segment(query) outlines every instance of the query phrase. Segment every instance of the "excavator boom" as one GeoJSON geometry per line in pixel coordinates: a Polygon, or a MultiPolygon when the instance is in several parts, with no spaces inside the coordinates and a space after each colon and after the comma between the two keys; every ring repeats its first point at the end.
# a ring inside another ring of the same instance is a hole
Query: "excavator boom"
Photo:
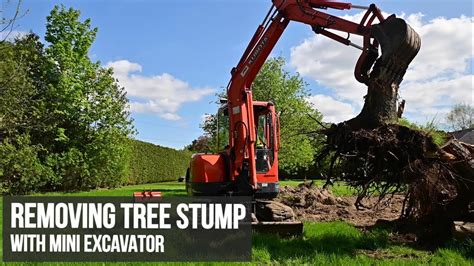
{"type": "Polygon", "coordinates": [[[406,70],[420,48],[420,39],[417,33],[403,20],[392,15],[385,19],[380,10],[375,4],[365,7],[340,2],[320,0],[273,0],[273,4],[262,23],[257,29],[249,44],[236,67],[231,70],[232,76],[227,89],[230,124],[229,144],[230,146],[231,158],[235,158],[231,166],[231,179],[235,180],[241,176],[244,168],[249,170],[248,177],[253,188],[257,189],[258,184],[255,167],[255,152],[253,148],[256,140],[255,130],[251,130],[255,124],[252,103],[252,96],[251,85],[253,81],[290,21],[300,22],[309,25],[315,33],[332,39],[343,44],[357,48],[362,51],[354,71],[355,79],[362,83],[377,82],[381,84],[393,83],[397,87],[401,81],[406,70]],[[362,20],[357,23],[325,13],[321,10],[334,9],[342,10],[355,8],[366,10],[362,20]],[[359,45],[352,42],[349,38],[352,33],[363,37],[363,44],[359,45]],[[348,37],[343,37],[333,31],[346,33],[348,37]],[[373,24],[377,19],[380,24],[373,24]],[[245,162],[249,164],[244,166],[245,162]]]}

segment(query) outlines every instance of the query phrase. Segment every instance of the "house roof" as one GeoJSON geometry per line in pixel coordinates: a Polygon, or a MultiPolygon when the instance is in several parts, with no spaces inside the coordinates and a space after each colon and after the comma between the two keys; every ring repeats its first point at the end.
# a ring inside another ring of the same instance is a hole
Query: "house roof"
{"type": "Polygon", "coordinates": [[[454,137],[460,141],[470,144],[473,144],[474,146],[474,128],[469,128],[471,129],[467,129],[451,132],[451,133],[454,137]]]}

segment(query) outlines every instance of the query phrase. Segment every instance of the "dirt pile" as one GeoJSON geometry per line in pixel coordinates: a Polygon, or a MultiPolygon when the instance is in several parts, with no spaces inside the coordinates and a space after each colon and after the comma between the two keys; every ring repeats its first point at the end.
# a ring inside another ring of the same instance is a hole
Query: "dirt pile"
{"type": "Polygon", "coordinates": [[[342,220],[350,223],[356,226],[370,226],[375,224],[379,219],[392,221],[398,219],[401,213],[404,197],[400,195],[395,195],[389,200],[385,200],[379,203],[377,198],[374,197],[365,199],[363,204],[368,207],[357,210],[355,206],[357,197],[353,196],[335,197],[330,191],[318,187],[310,183],[303,183],[296,187],[291,187],[287,186],[280,188],[279,196],[277,200],[291,207],[300,220],[311,221],[335,221],[342,220]]]}

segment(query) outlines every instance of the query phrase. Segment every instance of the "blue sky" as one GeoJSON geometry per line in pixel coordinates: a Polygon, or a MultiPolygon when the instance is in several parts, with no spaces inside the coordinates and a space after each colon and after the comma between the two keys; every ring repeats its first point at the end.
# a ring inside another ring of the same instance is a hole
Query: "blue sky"
{"type": "MultiPolygon", "coordinates": [[[[204,0],[200,1],[184,0],[122,0],[110,1],[100,0],[64,1],[24,0],[23,9],[28,9],[28,14],[19,21],[16,31],[23,32],[31,30],[44,37],[46,16],[56,3],[81,10],[82,19],[91,18],[93,26],[100,28],[90,54],[91,58],[116,69],[118,78],[128,91],[139,139],[170,147],[181,148],[203,133],[199,127],[204,113],[214,113],[217,107],[213,104],[214,93],[227,84],[230,77],[229,71],[237,62],[256,28],[270,6],[270,0],[204,0]]],[[[376,1],[377,5],[386,13],[405,14],[406,18],[428,42],[421,47],[427,51],[414,66],[412,75],[407,78],[406,85],[410,90],[401,89],[401,96],[406,97],[408,106],[407,117],[419,122],[442,117],[452,104],[462,101],[472,103],[472,1],[425,1],[376,1]],[[451,94],[452,86],[464,88],[451,94]],[[451,45],[454,52],[445,52],[451,45]],[[458,57],[454,62],[450,57],[458,57]]],[[[364,92],[350,74],[342,84],[340,77],[330,78],[313,64],[319,61],[327,73],[332,70],[352,71],[358,51],[341,45],[330,43],[315,36],[308,26],[291,22],[288,28],[272,54],[284,56],[288,62],[287,69],[292,72],[299,71],[308,83],[313,96],[309,100],[326,115],[327,121],[338,122],[359,112],[364,92]]],[[[341,15],[348,14],[350,19],[357,19],[357,12],[332,12],[341,15]]],[[[353,4],[368,5],[370,1],[358,1],[353,4]]]]}

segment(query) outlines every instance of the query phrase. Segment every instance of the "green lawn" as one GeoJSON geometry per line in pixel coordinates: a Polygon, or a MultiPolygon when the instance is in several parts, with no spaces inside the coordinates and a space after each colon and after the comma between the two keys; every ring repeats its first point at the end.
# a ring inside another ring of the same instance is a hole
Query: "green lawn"
{"type": "Polygon", "coordinates": [[[127,196],[133,196],[133,193],[137,191],[150,190],[158,190],[162,192],[163,196],[186,196],[185,184],[181,182],[164,182],[162,183],[156,183],[136,185],[126,186],[115,189],[103,189],[88,191],[68,193],[56,192],[52,193],[40,194],[35,195],[48,196],[127,196]]]}
{"type": "MultiPolygon", "coordinates": [[[[388,239],[390,231],[376,230],[364,233],[351,225],[344,222],[335,222],[323,223],[309,222],[304,224],[304,236],[288,239],[282,239],[272,235],[253,235],[253,263],[260,264],[291,264],[298,265],[303,264],[312,265],[316,264],[357,265],[417,265],[421,264],[444,265],[474,265],[474,241],[452,244],[448,247],[439,249],[433,252],[421,250],[395,243],[390,243],[388,239]]],[[[37,194],[41,195],[78,196],[130,196],[136,191],[153,189],[162,191],[165,196],[185,196],[184,183],[172,182],[151,184],[127,186],[112,190],[96,190],[87,192],[69,193],[59,193],[37,194]]],[[[336,195],[345,195],[350,194],[350,190],[342,184],[336,184],[333,188],[336,195]]],[[[301,181],[283,181],[282,185],[296,186],[301,181]]],[[[106,263],[117,265],[133,265],[152,264],[154,263],[106,263]]],[[[81,265],[84,263],[56,263],[54,265],[81,265]]],[[[90,265],[102,265],[105,263],[86,263],[90,265]]],[[[182,265],[179,263],[166,263],[170,265],[182,265]]],[[[197,263],[197,265],[209,265],[209,263],[197,263]]],[[[225,266],[229,263],[217,263],[225,266]]]]}
{"type": "MultiPolygon", "coordinates": [[[[354,194],[355,192],[356,191],[352,188],[346,185],[342,182],[335,182],[333,186],[330,189],[335,196],[349,196],[354,194]]],[[[283,180],[285,181],[280,181],[280,186],[292,186],[294,187],[304,182],[303,180],[283,180]]],[[[321,187],[325,184],[326,180],[313,180],[315,186],[321,187]]],[[[306,181],[307,182],[312,182],[310,181],[306,181]]]]}

